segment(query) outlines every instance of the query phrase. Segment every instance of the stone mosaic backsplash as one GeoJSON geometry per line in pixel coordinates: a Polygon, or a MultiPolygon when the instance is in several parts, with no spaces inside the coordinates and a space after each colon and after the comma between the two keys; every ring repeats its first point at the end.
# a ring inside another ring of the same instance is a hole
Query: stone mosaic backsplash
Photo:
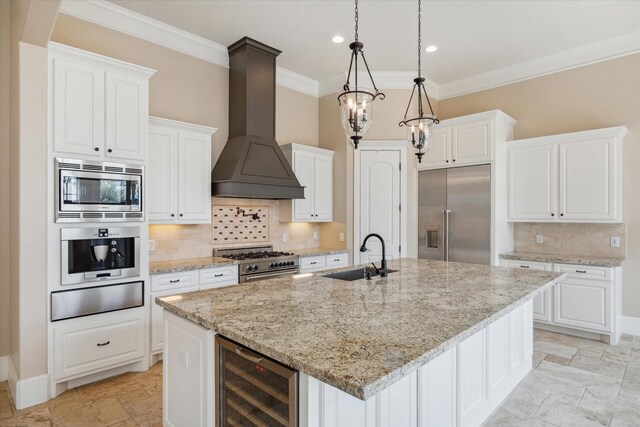
{"type": "Polygon", "coordinates": [[[576,255],[615,257],[626,257],[626,247],[627,235],[626,224],[593,224],[571,223],[516,223],[514,229],[514,251],[519,252],[576,255]],[[614,247],[610,246],[611,237],[620,237],[620,247],[614,247]],[[536,235],[543,235],[543,243],[536,243],[536,235]]]}
{"type": "Polygon", "coordinates": [[[269,242],[269,206],[257,206],[253,207],[243,206],[232,207],[228,206],[212,206],[212,242],[219,245],[241,243],[252,244],[256,243],[269,242]]]}

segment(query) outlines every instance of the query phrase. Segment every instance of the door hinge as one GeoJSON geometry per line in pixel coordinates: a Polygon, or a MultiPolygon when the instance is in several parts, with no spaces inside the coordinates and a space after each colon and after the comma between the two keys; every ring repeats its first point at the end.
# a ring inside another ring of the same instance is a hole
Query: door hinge
{"type": "Polygon", "coordinates": [[[399,163],[399,168],[400,172],[402,168],[402,164],[400,163],[399,163]]]}
{"type": "Polygon", "coordinates": [[[399,204],[399,211],[401,211],[401,204],[399,204]]]}
{"type": "Polygon", "coordinates": [[[399,246],[399,254],[401,251],[401,246],[399,246]]]}

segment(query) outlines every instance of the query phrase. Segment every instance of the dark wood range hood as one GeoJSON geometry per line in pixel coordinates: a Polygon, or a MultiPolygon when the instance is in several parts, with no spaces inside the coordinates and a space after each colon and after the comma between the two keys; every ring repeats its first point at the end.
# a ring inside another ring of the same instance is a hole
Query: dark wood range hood
{"type": "Polygon", "coordinates": [[[250,38],[245,37],[228,47],[230,65],[229,74],[229,138],[212,172],[212,196],[267,199],[289,199],[304,198],[304,189],[298,181],[275,138],[276,66],[276,58],[280,51],[250,38]]]}

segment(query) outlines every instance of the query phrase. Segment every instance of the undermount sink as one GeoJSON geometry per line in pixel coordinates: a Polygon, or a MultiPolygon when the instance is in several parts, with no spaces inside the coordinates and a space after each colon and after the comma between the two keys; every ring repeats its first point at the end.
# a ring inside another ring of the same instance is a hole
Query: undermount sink
{"type": "MultiPolygon", "coordinates": [[[[364,267],[366,268],[361,268],[322,275],[325,277],[341,280],[348,281],[352,281],[367,278],[369,273],[371,277],[379,276],[379,273],[372,267],[364,267]]],[[[387,273],[397,272],[397,270],[388,269],[387,273]]]]}

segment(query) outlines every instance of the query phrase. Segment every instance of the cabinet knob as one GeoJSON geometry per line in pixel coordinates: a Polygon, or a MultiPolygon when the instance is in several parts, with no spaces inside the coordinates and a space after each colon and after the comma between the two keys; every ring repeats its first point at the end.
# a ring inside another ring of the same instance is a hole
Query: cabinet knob
{"type": "Polygon", "coordinates": [[[173,213],[172,212],[171,217],[175,217],[175,214],[173,213]]]}
{"type": "Polygon", "coordinates": [[[97,151],[95,152],[99,151],[99,148],[98,147],[94,147],[94,151],[97,151]]]}
{"type": "Polygon", "coordinates": [[[446,160],[446,163],[449,163],[449,160],[446,160]]]}
{"type": "Polygon", "coordinates": [[[555,214],[553,213],[551,213],[551,216],[555,216],[555,214]]]}
{"type": "Polygon", "coordinates": [[[564,216],[564,213],[561,213],[560,216],[564,216]]]}
{"type": "Polygon", "coordinates": [[[108,153],[112,153],[112,149],[108,149],[108,151],[107,149],[108,153]]]}
{"type": "Polygon", "coordinates": [[[452,159],[453,162],[457,161],[455,160],[457,159],[452,159]]]}
{"type": "Polygon", "coordinates": [[[184,217],[183,216],[182,212],[181,214],[179,214],[180,217],[184,217]]]}

